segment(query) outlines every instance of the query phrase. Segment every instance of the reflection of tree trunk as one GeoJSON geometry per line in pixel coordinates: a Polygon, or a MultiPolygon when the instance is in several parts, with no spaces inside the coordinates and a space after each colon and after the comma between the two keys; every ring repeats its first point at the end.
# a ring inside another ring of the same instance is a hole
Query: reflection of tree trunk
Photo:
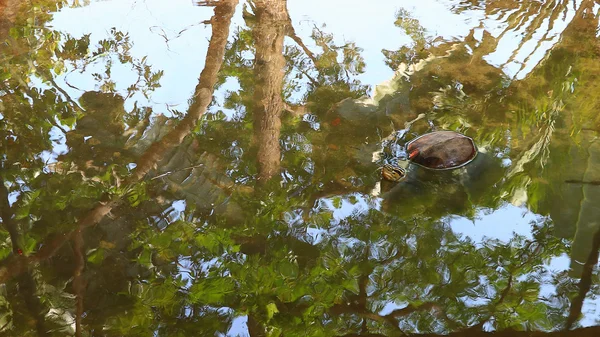
{"type": "MultiPolygon", "coordinates": [[[[212,28],[212,33],[207,52],[205,63],[205,67],[202,72],[191,104],[187,114],[176,127],[158,142],[154,143],[139,159],[135,170],[125,184],[132,184],[140,181],[161,158],[169,150],[175,146],[179,145],[195,126],[206,110],[212,99],[212,95],[219,71],[223,62],[224,54],[228,36],[230,23],[238,0],[224,0],[218,2],[215,8],[215,13],[211,20],[212,28]]],[[[29,264],[43,261],[53,256],[64,243],[75,236],[76,231],[96,224],[118,204],[118,199],[108,202],[100,202],[84,217],[79,221],[75,229],[69,233],[61,234],[45,241],[38,252],[28,257],[12,256],[5,260],[0,262],[0,284],[26,270],[29,264]]]]}
{"type": "Polygon", "coordinates": [[[247,323],[248,331],[250,337],[262,337],[266,336],[264,329],[260,323],[255,319],[253,315],[248,315],[248,319],[247,323]]]}
{"type": "Polygon", "coordinates": [[[255,12],[257,24],[253,31],[255,40],[256,52],[254,70],[255,77],[254,102],[254,128],[255,138],[258,148],[257,156],[259,173],[259,181],[263,182],[269,179],[280,170],[280,151],[279,140],[281,124],[280,115],[283,108],[282,91],[285,60],[283,56],[283,42],[289,22],[285,0],[255,0],[255,12]]]}
{"type": "Polygon", "coordinates": [[[582,268],[583,272],[579,284],[578,283],[579,289],[577,296],[572,301],[568,318],[565,327],[566,331],[570,329],[580,316],[584,300],[592,285],[592,280],[594,267],[597,265],[599,259],[600,247],[600,230],[598,230],[593,238],[593,246],[590,252],[588,259],[582,268]]]}

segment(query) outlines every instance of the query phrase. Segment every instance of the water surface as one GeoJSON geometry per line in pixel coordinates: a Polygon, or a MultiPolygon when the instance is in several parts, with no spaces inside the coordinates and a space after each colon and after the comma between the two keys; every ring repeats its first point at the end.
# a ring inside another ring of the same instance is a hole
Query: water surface
{"type": "Polygon", "coordinates": [[[0,336],[317,336],[488,335],[494,331],[517,337],[535,330],[549,336],[600,336],[600,277],[597,258],[600,247],[600,71],[599,6],[593,1],[301,1],[297,0],[215,1],[5,1],[0,1],[0,200],[0,336]],[[471,137],[480,151],[474,161],[457,170],[431,171],[408,162],[407,142],[434,130],[452,130],[471,137]],[[387,163],[405,167],[408,177],[398,184],[382,180],[380,168],[387,163]]]}

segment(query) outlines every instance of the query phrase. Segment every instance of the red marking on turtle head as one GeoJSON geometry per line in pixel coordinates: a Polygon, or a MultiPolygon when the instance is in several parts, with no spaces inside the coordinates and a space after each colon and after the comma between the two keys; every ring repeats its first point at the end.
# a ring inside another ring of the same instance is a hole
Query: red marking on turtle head
{"type": "Polygon", "coordinates": [[[339,118],[335,118],[331,123],[332,126],[337,126],[341,124],[341,118],[337,117],[339,118]]]}
{"type": "Polygon", "coordinates": [[[18,248],[20,249],[17,249],[17,254],[19,255],[23,255],[23,253],[22,249],[18,248]]]}
{"type": "Polygon", "coordinates": [[[413,159],[419,154],[419,150],[417,149],[412,150],[409,154],[409,159],[413,159]]]}

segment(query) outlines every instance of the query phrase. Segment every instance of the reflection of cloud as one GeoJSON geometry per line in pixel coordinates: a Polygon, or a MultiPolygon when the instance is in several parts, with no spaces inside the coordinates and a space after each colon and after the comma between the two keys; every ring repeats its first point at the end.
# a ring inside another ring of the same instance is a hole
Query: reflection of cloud
{"type": "Polygon", "coordinates": [[[538,218],[539,216],[523,208],[518,207],[508,204],[492,212],[480,210],[477,215],[474,221],[462,217],[458,217],[450,219],[449,224],[454,232],[463,234],[464,237],[469,237],[476,242],[482,242],[484,238],[498,239],[507,243],[515,233],[532,239],[530,223],[538,218]]]}

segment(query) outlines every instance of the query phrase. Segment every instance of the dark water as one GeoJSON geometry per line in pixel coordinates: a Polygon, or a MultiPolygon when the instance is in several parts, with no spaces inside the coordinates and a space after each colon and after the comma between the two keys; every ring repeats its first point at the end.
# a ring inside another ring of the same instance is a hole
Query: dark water
{"type": "Polygon", "coordinates": [[[249,2],[131,1],[80,2],[0,0],[0,202],[0,336],[379,336],[428,335],[483,336],[498,330],[509,336],[524,336],[535,330],[551,336],[600,336],[600,318],[598,253],[600,246],[600,50],[598,4],[591,0],[563,1],[300,1],[266,0],[249,2]],[[406,143],[432,130],[454,130],[472,138],[480,151],[473,163],[452,171],[431,171],[407,162],[406,143]],[[381,180],[380,169],[387,162],[407,168],[407,178],[398,184],[381,180]]]}

